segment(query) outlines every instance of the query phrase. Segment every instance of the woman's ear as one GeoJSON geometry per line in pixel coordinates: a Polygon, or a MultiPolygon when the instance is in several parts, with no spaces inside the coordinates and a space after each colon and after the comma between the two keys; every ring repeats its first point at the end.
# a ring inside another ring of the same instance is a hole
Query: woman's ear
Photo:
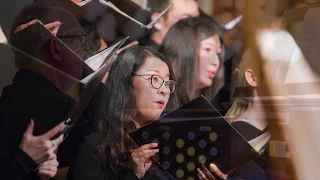
{"type": "MultiPolygon", "coordinates": [[[[160,30],[163,28],[162,21],[163,21],[163,17],[161,17],[154,25],[155,29],[160,30]]],[[[158,13],[153,13],[151,17],[151,21],[155,20],[160,14],[158,13]]]]}
{"type": "Polygon", "coordinates": [[[49,42],[49,51],[50,55],[55,62],[60,62],[62,61],[61,50],[61,46],[60,48],[59,44],[55,38],[52,38],[49,42]]]}
{"type": "Polygon", "coordinates": [[[248,84],[252,87],[256,87],[258,86],[258,82],[257,77],[252,69],[247,69],[245,72],[245,77],[248,84]]]}

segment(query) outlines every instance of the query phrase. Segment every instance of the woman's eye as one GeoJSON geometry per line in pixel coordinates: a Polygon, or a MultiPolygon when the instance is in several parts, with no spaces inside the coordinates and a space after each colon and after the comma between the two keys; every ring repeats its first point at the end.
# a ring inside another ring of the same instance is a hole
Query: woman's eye
{"type": "Polygon", "coordinates": [[[157,77],[153,77],[153,81],[158,82],[159,80],[159,78],[157,77]]]}
{"type": "Polygon", "coordinates": [[[211,48],[204,48],[203,51],[203,53],[207,54],[211,53],[211,48]]]}

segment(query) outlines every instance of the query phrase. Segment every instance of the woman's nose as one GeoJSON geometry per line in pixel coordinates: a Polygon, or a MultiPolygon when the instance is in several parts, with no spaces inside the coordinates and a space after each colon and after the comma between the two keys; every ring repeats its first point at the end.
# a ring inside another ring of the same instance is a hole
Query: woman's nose
{"type": "Polygon", "coordinates": [[[158,92],[159,94],[164,96],[170,94],[170,90],[169,87],[166,86],[165,83],[158,89],[158,92]]]}

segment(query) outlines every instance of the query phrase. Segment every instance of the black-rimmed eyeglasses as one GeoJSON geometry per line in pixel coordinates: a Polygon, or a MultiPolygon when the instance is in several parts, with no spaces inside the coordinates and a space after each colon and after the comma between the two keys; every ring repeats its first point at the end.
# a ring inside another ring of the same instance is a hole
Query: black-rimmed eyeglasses
{"type": "Polygon", "coordinates": [[[161,88],[164,83],[165,85],[166,86],[164,87],[169,88],[170,92],[171,95],[175,90],[177,83],[175,81],[171,80],[165,81],[161,76],[153,74],[145,74],[141,75],[135,75],[133,76],[138,76],[143,78],[147,80],[150,78],[145,78],[145,76],[151,76],[150,79],[151,79],[150,82],[153,88],[157,89],[161,88]]]}

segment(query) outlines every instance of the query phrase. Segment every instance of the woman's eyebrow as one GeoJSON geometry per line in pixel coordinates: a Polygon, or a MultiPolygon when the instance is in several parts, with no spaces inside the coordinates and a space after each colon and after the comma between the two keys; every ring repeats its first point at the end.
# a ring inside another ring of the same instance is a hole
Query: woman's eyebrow
{"type": "Polygon", "coordinates": [[[203,45],[209,45],[214,46],[214,44],[212,43],[203,43],[203,45]]]}
{"type": "MultiPolygon", "coordinates": [[[[153,69],[146,69],[149,71],[153,71],[158,73],[159,74],[161,73],[157,70],[153,69]]],[[[166,77],[170,77],[170,74],[166,74],[166,77]]]]}
{"type": "Polygon", "coordinates": [[[159,73],[159,71],[154,69],[146,69],[149,71],[153,71],[159,73]]]}

